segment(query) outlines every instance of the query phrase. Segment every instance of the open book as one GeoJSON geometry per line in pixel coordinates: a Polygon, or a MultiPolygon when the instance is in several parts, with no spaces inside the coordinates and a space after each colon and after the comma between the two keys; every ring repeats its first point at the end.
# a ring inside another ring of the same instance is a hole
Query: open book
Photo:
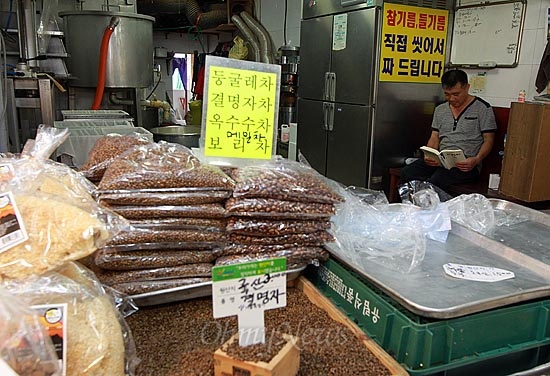
{"type": "Polygon", "coordinates": [[[427,146],[423,146],[419,149],[423,151],[425,157],[428,157],[440,162],[440,165],[448,169],[455,167],[457,162],[465,161],[466,157],[461,149],[447,149],[440,151],[427,146]]]}

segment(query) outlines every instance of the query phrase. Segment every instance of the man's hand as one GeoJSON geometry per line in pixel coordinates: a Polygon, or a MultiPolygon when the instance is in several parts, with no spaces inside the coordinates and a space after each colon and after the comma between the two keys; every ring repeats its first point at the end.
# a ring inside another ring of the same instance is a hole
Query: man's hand
{"type": "Polygon", "coordinates": [[[429,166],[435,167],[440,166],[440,162],[437,160],[432,158],[426,157],[424,159],[425,164],[429,166]]]}
{"type": "Polygon", "coordinates": [[[478,158],[476,157],[470,157],[465,160],[461,162],[456,162],[456,166],[460,171],[467,172],[472,170],[479,164],[478,162],[478,158]]]}

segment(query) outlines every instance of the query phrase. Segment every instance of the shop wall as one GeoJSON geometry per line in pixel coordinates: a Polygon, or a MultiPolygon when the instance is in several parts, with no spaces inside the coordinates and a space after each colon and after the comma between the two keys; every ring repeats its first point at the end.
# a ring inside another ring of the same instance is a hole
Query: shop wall
{"type": "MultiPolygon", "coordinates": [[[[547,28],[547,17],[550,0],[528,0],[518,66],[514,68],[497,68],[489,70],[467,69],[467,72],[470,76],[485,72],[487,77],[485,91],[481,96],[496,107],[505,107],[509,108],[512,101],[516,101],[519,90],[526,90],[528,101],[537,95],[534,84],[539,66],[546,44],[547,28]]],[[[276,46],[284,45],[284,19],[285,1],[287,4],[287,18],[286,33],[287,45],[299,46],[300,22],[302,11],[302,1],[292,0],[256,0],[256,12],[262,23],[269,32],[276,46]]],[[[464,5],[476,3],[481,1],[462,0],[459,4],[464,5]]]]}

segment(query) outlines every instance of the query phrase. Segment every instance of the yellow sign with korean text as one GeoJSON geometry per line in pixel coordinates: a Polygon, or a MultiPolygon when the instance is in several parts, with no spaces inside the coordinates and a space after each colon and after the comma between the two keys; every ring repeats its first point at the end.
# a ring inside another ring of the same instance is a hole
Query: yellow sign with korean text
{"type": "Polygon", "coordinates": [[[278,103],[277,99],[278,79],[277,74],[272,72],[243,69],[209,64],[207,72],[207,104],[205,121],[204,144],[204,152],[205,156],[236,158],[265,159],[271,159],[274,148],[276,112],[278,103]]]}
{"type": "Polygon", "coordinates": [[[388,3],[384,3],[384,10],[381,43],[379,81],[429,83],[440,83],[441,76],[444,72],[448,22],[448,11],[435,9],[388,3]]]}

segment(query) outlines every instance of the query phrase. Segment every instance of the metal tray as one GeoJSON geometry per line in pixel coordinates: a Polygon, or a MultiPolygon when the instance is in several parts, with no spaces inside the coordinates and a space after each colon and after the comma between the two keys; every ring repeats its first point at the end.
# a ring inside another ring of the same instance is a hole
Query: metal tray
{"type": "Polygon", "coordinates": [[[497,199],[489,199],[494,209],[495,217],[497,223],[504,223],[495,227],[494,231],[487,235],[490,238],[501,243],[505,246],[516,250],[528,256],[550,265],[550,215],[544,213],[518,204],[503,200],[497,199]]]}
{"type": "MultiPolygon", "coordinates": [[[[212,295],[212,282],[204,282],[202,283],[155,291],[147,293],[132,295],[130,296],[137,305],[138,306],[149,306],[158,305],[180,301],[193,299],[212,295]]],[[[286,271],[287,277],[287,281],[291,281],[299,277],[302,271],[307,267],[305,266],[299,268],[286,271]]]]}
{"type": "MultiPolygon", "coordinates": [[[[424,259],[420,266],[408,274],[396,272],[372,261],[363,258],[362,266],[356,265],[333,249],[330,244],[326,246],[332,256],[374,284],[413,313],[430,318],[446,319],[465,315],[532,299],[550,296],[550,266],[547,262],[548,258],[549,246],[539,249],[545,244],[550,244],[550,232],[543,213],[532,213],[527,207],[521,212],[529,219],[528,223],[518,223],[517,227],[497,229],[494,233],[494,239],[475,232],[454,222],[446,243],[428,240],[424,259]],[[490,266],[515,272],[515,278],[499,282],[487,283],[456,279],[446,275],[442,266],[448,262],[463,264],[490,266]],[[520,236],[538,240],[531,242],[516,240],[517,232],[525,231],[527,227],[529,232],[520,236]]],[[[511,209],[508,202],[494,202],[495,210],[511,209]]]]}

